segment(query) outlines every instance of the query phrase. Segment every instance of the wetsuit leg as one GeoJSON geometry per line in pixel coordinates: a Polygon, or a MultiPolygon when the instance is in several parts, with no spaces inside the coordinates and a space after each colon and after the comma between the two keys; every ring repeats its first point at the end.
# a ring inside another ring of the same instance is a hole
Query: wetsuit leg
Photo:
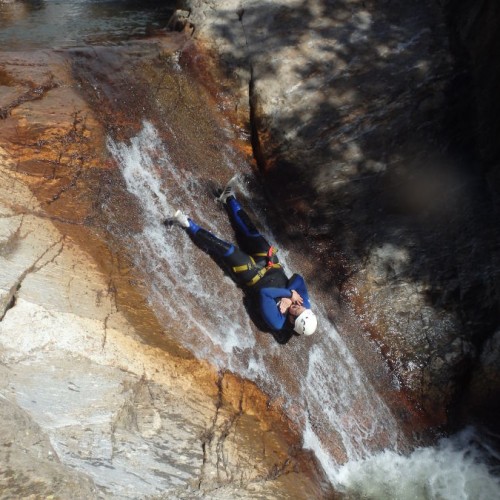
{"type": "Polygon", "coordinates": [[[219,238],[207,230],[199,226],[190,219],[189,218],[190,227],[186,230],[192,237],[195,243],[206,252],[219,257],[224,257],[227,253],[231,253],[234,245],[219,238]]]}
{"type": "Polygon", "coordinates": [[[226,205],[231,220],[236,231],[242,247],[247,252],[252,255],[260,253],[266,253],[270,246],[267,240],[260,233],[246,212],[241,206],[234,196],[228,198],[226,205]]]}
{"type": "Polygon", "coordinates": [[[221,260],[231,273],[235,281],[240,284],[244,284],[248,282],[255,276],[259,269],[255,265],[251,257],[234,245],[218,238],[210,232],[199,226],[189,218],[190,226],[187,231],[191,236],[196,244],[205,251],[215,257],[221,260]],[[234,267],[247,266],[247,269],[237,272],[234,271],[234,267]]]}

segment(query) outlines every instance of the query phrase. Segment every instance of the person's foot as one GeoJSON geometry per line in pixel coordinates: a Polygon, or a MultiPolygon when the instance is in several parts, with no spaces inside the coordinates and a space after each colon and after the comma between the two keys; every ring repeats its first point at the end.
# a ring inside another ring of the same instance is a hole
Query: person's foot
{"type": "Polygon", "coordinates": [[[232,196],[234,197],[235,195],[234,185],[237,179],[237,175],[234,175],[226,185],[222,191],[222,193],[217,197],[217,201],[223,204],[227,202],[228,198],[232,196]]]}
{"type": "Polygon", "coordinates": [[[181,227],[188,228],[190,227],[190,224],[188,218],[181,210],[177,210],[174,215],[173,218],[181,227]]]}

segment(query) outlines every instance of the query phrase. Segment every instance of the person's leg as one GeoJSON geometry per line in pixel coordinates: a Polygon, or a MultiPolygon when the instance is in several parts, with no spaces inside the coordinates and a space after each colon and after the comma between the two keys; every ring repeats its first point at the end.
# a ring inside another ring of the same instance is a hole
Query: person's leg
{"type": "Polygon", "coordinates": [[[234,196],[229,196],[226,201],[226,207],[238,237],[241,241],[241,245],[249,254],[254,255],[265,253],[267,253],[270,247],[269,243],[261,233],[258,230],[246,212],[241,206],[234,196]]]}
{"type": "Polygon", "coordinates": [[[248,255],[232,244],[220,239],[206,229],[200,227],[189,218],[189,227],[185,229],[190,234],[196,245],[213,256],[221,260],[224,264],[231,272],[236,282],[240,284],[245,284],[251,281],[254,276],[256,275],[260,268],[256,266],[254,260],[248,255]]]}
{"type": "Polygon", "coordinates": [[[232,253],[234,245],[223,240],[217,237],[212,233],[196,224],[192,219],[188,219],[189,223],[189,227],[185,229],[191,236],[195,243],[205,251],[218,257],[224,257],[228,254],[232,253]]]}

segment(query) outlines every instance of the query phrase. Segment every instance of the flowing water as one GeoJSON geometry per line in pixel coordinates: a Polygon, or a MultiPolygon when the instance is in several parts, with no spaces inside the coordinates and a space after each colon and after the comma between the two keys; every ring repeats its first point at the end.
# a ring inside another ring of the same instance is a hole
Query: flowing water
{"type": "Polygon", "coordinates": [[[203,97],[179,62],[179,52],[173,50],[162,59],[162,67],[144,70],[142,59],[147,45],[128,49],[126,62],[110,42],[127,39],[165,25],[166,11],[150,3],[79,1],[52,1],[0,3],[0,36],[2,46],[11,50],[29,49],[44,44],[48,47],[73,47],[86,43],[106,42],[106,47],[94,47],[91,52],[84,47],[69,51],[76,75],[110,125],[107,145],[121,178],[115,177],[102,207],[111,235],[126,246],[147,286],[149,301],[166,331],[200,358],[209,360],[221,370],[229,370],[257,383],[302,431],[304,446],[312,449],[334,486],[355,498],[496,498],[500,486],[481,458],[483,453],[470,431],[440,442],[437,446],[409,451],[409,444],[396,419],[371,380],[329,318],[334,300],[316,287],[314,280],[307,280],[313,306],[318,313],[321,327],[317,334],[309,338],[294,338],[282,345],[271,334],[261,331],[242,293],[225,273],[177,227],[167,229],[161,221],[181,207],[197,222],[227,240],[234,237],[224,211],[214,200],[213,188],[236,174],[238,197],[279,251],[280,258],[289,274],[302,271],[308,277],[300,250],[279,240],[272,211],[252,173],[251,165],[234,146],[236,140],[245,140],[245,136],[222,117],[211,116],[203,97]],[[137,67],[152,75],[148,86],[139,83],[137,67]],[[119,190],[126,203],[117,201],[119,190]]]}
{"type": "MultiPolygon", "coordinates": [[[[179,170],[171,159],[167,145],[162,143],[155,128],[146,121],[140,134],[129,143],[109,142],[109,147],[121,168],[128,189],[140,202],[145,223],[143,230],[135,236],[137,264],[149,276],[152,293],[151,299],[158,314],[162,315],[165,322],[180,321],[184,325],[181,341],[200,357],[208,359],[222,369],[228,369],[256,382],[275,398],[283,398],[285,409],[294,415],[305,431],[306,445],[320,449],[329,438],[342,448],[342,456],[348,459],[360,459],[368,453],[373,442],[394,448],[400,439],[398,426],[391,414],[373,389],[319,304],[314,302],[314,284],[310,287],[314,309],[318,311],[321,328],[320,335],[306,339],[293,338],[286,346],[276,343],[271,335],[256,332],[244,307],[241,293],[221,271],[207,272],[209,264],[199,265],[204,256],[180,228],[175,227],[166,233],[162,221],[179,207],[190,206],[189,214],[196,222],[218,234],[220,229],[214,220],[213,209],[197,202],[200,186],[193,186],[191,172],[179,170]],[[170,300],[174,289],[179,300],[170,300]],[[158,156],[164,161],[159,169],[158,156]],[[198,310],[204,311],[200,318],[198,310]],[[337,439],[331,439],[332,432],[337,439]]],[[[237,185],[240,200],[261,222],[266,220],[261,208],[256,206],[243,178],[237,185]]],[[[300,269],[300,257],[279,251],[282,261],[288,270],[300,269]]],[[[265,231],[280,249],[269,228],[264,227],[265,231]]],[[[329,471],[336,462],[333,458],[330,463],[324,464],[329,471]]]]}
{"type": "Polygon", "coordinates": [[[485,456],[500,458],[476,433],[473,428],[468,428],[450,438],[443,438],[433,447],[418,448],[406,457],[389,450],[367,457],[360,461],[349,462],[339,469],[336,475],[336,486],[348,492],[348,498],[415,500],[440,499],[459,500],[492,500],[500,498],[499,482],[492,474],[493,469],[484,463],[485,456]]]}
{"type": "Polygon", "coordinates": [[[130,0],[30,0],[14,1],[0,1],[0,46],[7,50],[21,50],[47,48],[70,47],[86,43],[108,43],[144,35],[148,32],[165,27],[173,11],[172,2],[165,2],[130,0]]]}

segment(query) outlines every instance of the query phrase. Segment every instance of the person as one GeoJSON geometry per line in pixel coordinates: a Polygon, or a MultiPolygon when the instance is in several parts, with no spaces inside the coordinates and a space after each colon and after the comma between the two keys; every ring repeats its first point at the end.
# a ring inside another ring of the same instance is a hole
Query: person
{"type": "Polygon", "coordinates": [[[230,271],[234,280],[246,290],[252,292],[257,301],[262,319],[271,330],[280,331],[292,328],[297,334],[309,336],[317,330],[317,317],[311,310],[307,287],[302,276],[295,274],[289,279],[285,273],[276,254],[276,249],[262,236],[236,198],[231,180],[218,199],[226,208],[242,248],[222,240],[207,230],[201,227],[180,210],[176,211],[172,219],[165,222],[174,222],[183,227],[199,247],[221,261],[230,271]]]}

